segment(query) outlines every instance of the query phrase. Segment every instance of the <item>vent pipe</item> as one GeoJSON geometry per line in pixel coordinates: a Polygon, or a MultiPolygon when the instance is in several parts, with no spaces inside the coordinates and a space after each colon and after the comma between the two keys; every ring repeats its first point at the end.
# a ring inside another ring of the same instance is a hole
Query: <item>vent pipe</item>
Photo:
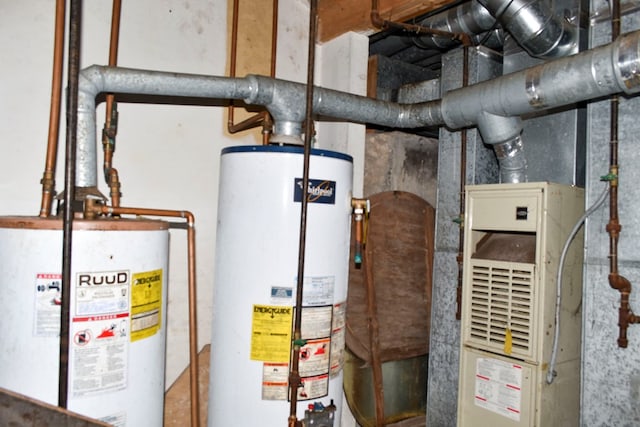
{"type": "MultiPolygon", "coordinates": [[[[456,7],[431,16],[420,21],[418,25],[435,30],[468,35],[478,44],[482,37],[484,45],[494,48],[503,44],[504,34],[496,27],[500,27],[511,35],[520,46],[533,57],[542,58],[556,58],[566,56],[577,52],[577,28],[564,17],[556,15],[546,0],[473,0],[456,7]]],[[[414,44],[419,47],[427,49],[449,49],[459,45],[459,40],[433,35],[424,35],[416,37],[389,36],[384,44],[388,43],[390,49],[400,49],[414,44]]],[[[381,54],[386,49],[380,46],[381,54]]]]}
{"type": "Polygon", "coordinates": [[[540,58],[556,58],[566,56],[577,52],[577,28],[563,17],[555,15],[546,0],[478,0],[498,21],[505,30],[510,33],[520,46],[532,56],[540,58]]]}
{"type": "MultiPolygon", "coordinates": [[[[448,92],[439,100],[416,104],[401,104],[381,101],[333,90],[318,88],[314,90],[313,109],[315,114],[361,123],[368,123],[397,128],[414,128],[445,125],[452,129],[478,126],[483,139],[503,150],[501,165],[509,170],[505,181],[524,180],[524,165],[519,140],[522,126],[519,116],[618,93],[634,94],[640,91],[640,30],[622,36],[612,43],[571,56],[558,59],[494,79],[448,92]]],[[[95,97],[102,92],[226,99],[243,99],[246,103],[266,106],[275,121],[274,133],[300,138],[305,112],[305,85],[261,76],[249,76],[245,78],[214,77],[163,72],[92,66],[81,72],[78,103],[78,162],[76,185],[80,187],[96,187],[96,150],[95,97]]]]}
{"type": "MultiPolygon", "coordinates": [[[[493,29],[496,25],[496,20],[493,15],[488,9],[475,0],[473,0],[456,7],[434,15],[421,21],[420,25],[433,29],[450,32],[456,34],[466,34],[472,37],[478,35],[485,33],[493,29]]],[[[460,43],[453,39],[435,36],[421,36],[413,39],[416,46],[427,49],[431,48],[448,49],[456,46],[460,43]]],[[[500,37],[500,45],[502,41],[500,37]]]]}

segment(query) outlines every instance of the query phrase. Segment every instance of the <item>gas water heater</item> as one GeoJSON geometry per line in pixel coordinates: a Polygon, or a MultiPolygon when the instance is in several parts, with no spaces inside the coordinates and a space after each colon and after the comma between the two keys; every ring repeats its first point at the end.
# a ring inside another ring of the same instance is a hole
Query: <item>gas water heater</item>
{"type": "MultiPolygon", "coordinates": [[[[239,146],[223,149],[221,158],[211,359],[208,426],[213,427],[228,425],[285,425],[290,411],[288,377],[291,358],[292,324],[296,295],[301,206],[302,197],[307,197],[308,204],[302,313],[302,338],[307,343],[301,348],[299,362],[302,385],[297,391],[297,414],[314,418],[320,412],[339,420],[341,412],[345,330],[345,304],[347,293],[352,191],[352,157],[340,153],[322,150],[311,150],[308,188],[302,186],[303,148],[289,146],[239,146]]],[[[316,422],[312,425],[334,425],[316,422]]]]}
{"type": "MultiPolygon", "coordinates": [[[[169,240],[168,223],[159,221],[118,219],[90,220],[76,219],[73,223],[73,240],[70,299],[68,405],[69,410],[118,426],[162,426],[163,420],[168,250],[169,240]]],[[[0,386],[53,405],[58,403],[59,344],[61,301],[62,220],[53,218],[1,217],[0,222],[0,303],[2,309],[2,332],[0,336],[0,386]]]]}

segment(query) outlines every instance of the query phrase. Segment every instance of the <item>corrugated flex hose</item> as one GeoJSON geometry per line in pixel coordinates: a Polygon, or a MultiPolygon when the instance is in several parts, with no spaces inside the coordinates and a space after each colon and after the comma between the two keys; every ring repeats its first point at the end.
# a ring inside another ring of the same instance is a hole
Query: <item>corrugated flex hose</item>
{"type": "Polygon", "coordinates": [[[605,189],[595,202],[579,219],[574,226],[566,240],[562,250],[559,262],[556,281],[557,292],[556,297],[555,324],[552,352],[546,379],[547,384],[552,384],[557,374],[555,368],[559,344],[560,324],[560,318],[562,291],[562,273],[566,256],[570,245],[586,219],[600,207],[606,199],[609,191],[609,186],[607,183],[605,189]]]}

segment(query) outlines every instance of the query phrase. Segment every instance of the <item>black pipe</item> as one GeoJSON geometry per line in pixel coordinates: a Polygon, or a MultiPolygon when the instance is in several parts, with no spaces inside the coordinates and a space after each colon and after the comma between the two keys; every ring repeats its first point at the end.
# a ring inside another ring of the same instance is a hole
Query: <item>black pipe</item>
{"type": "Polygon", "coordinates": [[[313,104],[315,49],[315,42],[317,35],[317,0],[310,0],[310,16],[307,73],[304,154],[301,210],[298,265],[297,276],[296,303],[293,339],[293,354],[289,378],[290,396],[290,407],[289,426],[291,427],[299,425],[296,412],[297,408],[297,395],[300,384],[299,365],[300,348],[303,344],[301,337],[301,328],[303,293],[306,234],[308,203],[307,191],[309,179],[309,171],[312,135],[314,129],[312,115],[313,104]]]}
{"type": "MultiPolygon", "coordinates": [[[[464,240],[465,202],[467,151],[467,130],[462,128],[461,135],[460,158],[460,177],[459,224],[459,232],[458,253],[456,259],[458,266],[458,275],[456,293],[456,311],[455,316],[457,320],[461,320],[462,299],[463,277],[464,245],[464,240]]],[[[463,87],[469,86],[469,46],[465,45],[463,48],[463,87]]]]}
{"type": "Polygon", "coordinates": [[[77,126],[78,86],[80,66],[80,44],[82,4],[82,0],[71,0],[70,7],[70,19],[67,96],[66,107],[66,118],[65,185],[66,189],[63,208],[63,240],[61,310],[60,329],[59,376],[58,399],[58,406],[67,409],[69,358],[70,293],[72,240],[75,190],[76,134],[77,126]]]}

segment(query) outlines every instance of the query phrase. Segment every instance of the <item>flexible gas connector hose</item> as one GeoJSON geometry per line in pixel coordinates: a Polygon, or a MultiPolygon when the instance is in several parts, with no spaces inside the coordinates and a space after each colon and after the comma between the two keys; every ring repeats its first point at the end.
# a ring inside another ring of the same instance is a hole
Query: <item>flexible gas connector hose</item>
{"type": "Polygon", "coordinates": [[[556,297],[555,326],[552,351],[549,367],[546,378],[547,384],[552,384],[557,374],[555,367],[559,345],[560,323],[561,300],[562,294],[562,273],[566,256],[571,243],[582,226],[585,220],[603,204],[609,191],[609,186],[607,183],[605,189],[595,202],[580,218],[574,226],[566,240],[559,261],[556,282],[557,292],[556,297]]]}

